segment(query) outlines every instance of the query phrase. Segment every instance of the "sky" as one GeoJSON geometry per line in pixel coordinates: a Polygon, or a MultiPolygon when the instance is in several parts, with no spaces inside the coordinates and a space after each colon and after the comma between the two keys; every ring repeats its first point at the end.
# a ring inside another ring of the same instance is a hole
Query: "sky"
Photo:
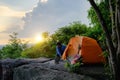
{"type": "Polygon", "coordinates": [[[80,21],[80,22],[89,26],[89,21],[87,18],[87,12],[90,7],[90,5],[88,1],[86,0],[0,0],[0,45],[2,44],[6,44],[8,41],[10,33],[11,35],[13,32],[17,32],[20,39],[29,40],[33,41],[34,37],[38,34],[40,34],[47,31],[48,32],[53,33],[59,28],[68,25],[74,21],[80,21]]]}

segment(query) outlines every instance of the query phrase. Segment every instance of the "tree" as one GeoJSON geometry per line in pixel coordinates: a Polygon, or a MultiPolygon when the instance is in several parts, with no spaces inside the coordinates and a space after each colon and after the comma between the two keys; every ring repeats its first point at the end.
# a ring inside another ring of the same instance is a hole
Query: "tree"
{"type": "Polygon", "coordinates": [[[112,24],[111,26],[112,28],[112,34],[110,34],[108,27],[109,24],[106,23],[105,18],[104,18],[102,13],[97,5],[94,0],[88,0],[94,9],[98,17],[100,23],[102,27],[104,32],[105,32],[107,47],[108,47],[110,59],[109,60],[111,64],[113,71],[112,69],[113,75],[115,80],[119,80],[120,70],[120,0],[101,0],[106,2],[104,3],[109,3],[109,6],[105,6],[109,8],[110,14],[111,19],[110,20],[112,24]]]}
{"type": "Polygon", "coordinates": [[[9,43],[3,47],[0,51],[0,53],[3,59],[4,58],[19,58],[21,56],[21,52],[25,49],[27,48],[27,41],[26,43],[22,43],[22,40],[18,39],[17,36],[18,34],[14,32],[12,32],[14,33],[8,36],[10,36],[9,43]]]}
{"type": "MultiPolygon", "coordinates": [[[[98,18],[96,14],[94,9],[93,8],[92,6],[88,11],[88,19],[92,22],[90,23],[92,27],[89,28],[91,29],[87,32],[87,36],[91,37],[97,40],[101,47],[102,47],[103,53],[104,53],[105,51],[106,55],[108,55],[108,50],[106,44],[104,33],[101,26],[98,18]]],[[[105,22],[109,25],[107,26],[108,28],[111,35],[112,30],[111,29],[110,15],[109,8],[105,6],[107,5],[108,7],[109,4],[104,2],[103,0],[102,2],[98,3],[97,2],[97,6],[98,6],[100,10],[103,15],[104,19],[105,17],[105,22]]],[[[107,57],[109,56],[105,56],[107,57]]]]}
{"type": "Polygon", "coordinates": [[[49,32],[44,32],[43,31],[42,36],[44,39],[46,38],[49,38],[49,32]]]}
{"type": "Polygon", "coordinates": [[[81,24],[81,22],[75,21],[77,22],[70,23],[70,24],[60,28],[52,35],[52,39],[56,42],[58,40],[66,44],[68,43],[70,38],[76,35],[84,35],[88,30],[87,26],[85,24],[81,24]]]}
{"type": "Polygon", "coordinates": [[[86,25],[82,24],[79,22],[74,22],[66,26],[59,28],[54,34],[50,35],[49,34],[48,32],[43,32],[42,35],[43,39],[44,37],[44,41],[41,42],[36,44],[30,48],[27,49],[22,52],[22,56],[25,57],[33,58],[40,57],[54,57],[56,50],[55,51],[56,47],[56,43],[58,40],[63,42],[61,43],[67,44],[70,38],[76,35],[82,35],[86,33],[87,31],[88,33],[88,29],[86,25]]]}

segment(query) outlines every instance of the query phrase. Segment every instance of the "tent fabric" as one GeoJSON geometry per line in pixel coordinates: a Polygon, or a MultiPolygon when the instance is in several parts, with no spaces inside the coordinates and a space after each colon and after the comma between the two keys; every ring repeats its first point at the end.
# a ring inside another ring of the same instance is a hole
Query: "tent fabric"
{"type": "Polygon", "coordinates": [[[103,55],[102,54],[102,50],[96,40],[92,38],[83,36],[77,36],[73,37],[70,39],[68,44],[63,54],[62,59],[64,59],[64,60],[68,58],[66,57],[73,57],[77,54],[80,54],[78,55],[82,56],[83,63],[105,63],[105,59],[103,55]],[[81,49],[79,50],[78,48],[80,45],[81,49]]]}

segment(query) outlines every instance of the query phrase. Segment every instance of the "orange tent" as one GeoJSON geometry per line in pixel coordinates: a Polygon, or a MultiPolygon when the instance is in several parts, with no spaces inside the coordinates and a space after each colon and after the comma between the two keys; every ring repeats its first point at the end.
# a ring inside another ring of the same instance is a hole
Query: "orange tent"
{"type": "Polygon", "coordinates": [[[73,57],[77,54],[80,54],[78,55],[82,56],[83,60],[82,58],[83,63],[104,63],[105,61],[105,59],[102,54],[102,50],[98,44],[96,40],[89,37],[81,36],[74,36],[76,37],[72,37],[69,42],[63,54],[62,59],[67,59],[67,57],[73,57]]]}

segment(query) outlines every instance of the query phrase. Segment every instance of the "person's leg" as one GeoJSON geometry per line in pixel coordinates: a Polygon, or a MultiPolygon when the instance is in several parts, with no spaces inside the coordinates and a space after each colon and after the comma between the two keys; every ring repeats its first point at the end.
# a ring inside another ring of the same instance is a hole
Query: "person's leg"
{"type": "Polygon", "coordinates": [[[57,54],[55,58],[55,63],[58,64],[59,64],[60,58],[57,54]]]}

